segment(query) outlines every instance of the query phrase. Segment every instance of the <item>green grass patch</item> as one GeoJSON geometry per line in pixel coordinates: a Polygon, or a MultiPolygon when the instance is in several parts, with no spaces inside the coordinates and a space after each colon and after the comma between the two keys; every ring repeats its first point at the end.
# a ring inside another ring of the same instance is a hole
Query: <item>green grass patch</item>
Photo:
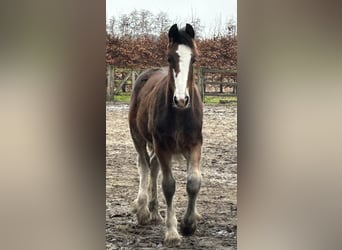
{"type": "Polygon", "coordinates": [[[205,98],[204,102],[207,104],[218,104],[223,103],[221,104],[230,103],[237,103],[237,96],[205,96],[205,98]]]}
{"type": "Polygon", "coordinates": [[[119,102],[123,102],[128,103],[130,102],[130,98],[131,94],[129,93],[119,93],[119,94],[114,96],[114,101],[119,102]]]}

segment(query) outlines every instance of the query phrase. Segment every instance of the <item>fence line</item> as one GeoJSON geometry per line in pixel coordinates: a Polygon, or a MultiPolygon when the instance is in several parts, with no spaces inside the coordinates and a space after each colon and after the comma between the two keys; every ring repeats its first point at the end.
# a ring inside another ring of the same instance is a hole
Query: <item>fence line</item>
{"type": "Polygon", "coordinates": [[[141,70],[125,69],[115,68],[115,67],[111,65],[107,65],[107,91],[106,100],[109,101],[113,99],[113,97],[121,92],[128,92],[131,90],[134,83],[139,74],[143,71],[141,70]]]}
{"type": "MultiPolygon", "coordinates": [[[[202,99],[203,101],[205,96],[222,96],[237,95],[237,74],[236,70],[220,69],[196,68],[195,71],[195,80],[198,84],[202,99]]],[[[115,67],[111,65],[107,65],[107,93],[106,97],[107,101],[113,100],[113,97],[121,92],[130,92],[138,75],[142,72],[142,70],[126,69],[115,68],[115,67]]]]}
{"type": "Polygon", "coordinates": [[[237,95],[237,71],[228,69],[210,69],[202,67],[203,68],[199,68],[198,73],[199,84],[202,97],[203,101],[205,96],[222,96],[237,95]],[[230,94],[229,91],[224,91],[225,88],[231,88],[232,90],[230,94]],[[218,86],[219,87],[219,91],[215,88],[218,86]]]}

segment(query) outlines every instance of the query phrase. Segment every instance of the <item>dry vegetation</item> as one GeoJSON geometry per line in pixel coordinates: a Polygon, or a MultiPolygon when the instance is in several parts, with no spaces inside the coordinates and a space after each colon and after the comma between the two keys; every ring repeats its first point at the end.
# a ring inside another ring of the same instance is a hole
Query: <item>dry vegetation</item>
{"type": "MultiPolygon", "coordinates": [[[[118,68],[123,68],[140,69],[159,66],[165,66],[167,61],[165,53],[168,41],[167,35],[164,33],[158,37],[154,36],[143,36],[134,38],[130,37],[117,36],[107,35],[106,58],[106,62],[118,68]]],[[[225,69],[236,69],[237,63],[237,41],[236,37],[226,36],[219,36],[214,38],[197,40],[197,44],[200,54],[196,63],[196,66],[203,67],[225,69]]]]}

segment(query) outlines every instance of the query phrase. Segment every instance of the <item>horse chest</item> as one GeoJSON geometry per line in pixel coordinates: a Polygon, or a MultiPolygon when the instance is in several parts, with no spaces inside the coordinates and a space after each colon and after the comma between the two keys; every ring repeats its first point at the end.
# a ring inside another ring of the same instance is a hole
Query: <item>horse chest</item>
{"type": "Polygon", "coordinates": [[[191,143],[191,135],[188,134],[183,131],[174,131],[172,138],[172,143],[177,151],[184,149],[188,144],[189,143],[191,143]]]}
{"type": "Polygon", "coordinates": [[[162,119],[156,128],[154,136],[157,140],[158,144],[175,152],[178,152],[187,148],[191,145],[195,143],[200,132],[200,128],[197,128],[195,124],[191,121],[172,118],[168,119],[162,119]]]}

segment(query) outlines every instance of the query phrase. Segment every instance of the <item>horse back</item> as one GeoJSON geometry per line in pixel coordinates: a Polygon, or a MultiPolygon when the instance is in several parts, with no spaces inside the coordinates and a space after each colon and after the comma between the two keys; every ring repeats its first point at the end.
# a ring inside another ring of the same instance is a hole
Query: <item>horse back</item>
{"type": "Polygon", "coordinates": [[[135,104],[135,103],[140,101],[139,98],[141,98],[144,93],[141,92],[148,92],[145,94],[147,94],[154,88],[157,81],[150,81],[154,78],[161,78],[167,75],[167,69],[163,68],[151,68],[153,69],[148,69],[144,71],[139,75],[134,84],[131,97],[131,104],[135,104]]]}

